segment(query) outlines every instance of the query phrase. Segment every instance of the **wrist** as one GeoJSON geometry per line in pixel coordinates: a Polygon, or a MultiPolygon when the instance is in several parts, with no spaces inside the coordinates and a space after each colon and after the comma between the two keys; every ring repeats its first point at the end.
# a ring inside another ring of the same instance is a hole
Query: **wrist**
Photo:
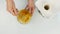
{"type": "Polygon", "coordinates": [[[28,3],[34,3],[34,0],[28,0],[28,3]]]}
{"type": "Polygon", "coordinates": [[[28,2],[33,2],[35,0],[28,0],[28,2]]]}
{"type": "Polygon", "coordinates": [[[12,0],[5,0],[8,1],[14,1],[12,0]]]}

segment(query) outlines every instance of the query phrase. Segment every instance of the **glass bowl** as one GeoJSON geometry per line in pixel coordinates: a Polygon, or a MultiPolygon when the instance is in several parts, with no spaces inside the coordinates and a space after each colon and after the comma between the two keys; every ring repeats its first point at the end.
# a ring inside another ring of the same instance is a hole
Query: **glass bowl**
{"type": "Polygon", "coordinates": [[[17,19],[20,23],[25,24],[27,24],[30,20],[32,16],[29,12],[28,10],[24,9],[20,10],[19,11],[17,17],[17,19]]]}

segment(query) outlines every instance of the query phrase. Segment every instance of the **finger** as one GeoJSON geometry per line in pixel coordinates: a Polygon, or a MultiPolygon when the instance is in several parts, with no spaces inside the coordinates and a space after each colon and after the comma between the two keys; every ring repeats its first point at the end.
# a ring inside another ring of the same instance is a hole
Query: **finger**
{"type": "Polygon", "coordinates": [[[34,8],[31,8],[31,14],[35,13],[34,12],[34,8]]]}
{"type": "Polygon", "coordinates": [[[18,13],[18,9],[16,9],[17,11],[18,13]]]}
{"type": "Polygon", "coordinates": [[[31,13],[31,8],[31,7],[27,9],[29,9],[29,13],[31,13]]]}
{"type": "Polygon", "coordinates": [[[28,9],[28,5],[24,8],[27,9],[28,9]]]}
{"type": "Polygon", "coordinates": [[[14,16],[15,16],[14,11],[15,10],[10,10],[9,12],[14,16]]]}
{"type": "Polygon", "coordinates": [[[18,13],[18,11],[15,7],[14,10],[15,15],[19,14],[18,13]]]}
{"type": "Polygon", "coordinates": [[[30,7],[30,10],[29,10],[32,15],[33,12],[33,7],[30,7]]]}

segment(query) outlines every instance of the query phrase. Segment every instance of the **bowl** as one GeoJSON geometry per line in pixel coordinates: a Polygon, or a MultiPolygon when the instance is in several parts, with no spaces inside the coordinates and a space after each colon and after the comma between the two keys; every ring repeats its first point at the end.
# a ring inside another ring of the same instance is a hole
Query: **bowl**
{"type": "Polygon", "coordinates": [[[20,23],[25,24],[29,23],[30,20],[32,16],[27,9],[21,9],[23,10],[19,10],[17,17],[17,19],[20,23]]]}

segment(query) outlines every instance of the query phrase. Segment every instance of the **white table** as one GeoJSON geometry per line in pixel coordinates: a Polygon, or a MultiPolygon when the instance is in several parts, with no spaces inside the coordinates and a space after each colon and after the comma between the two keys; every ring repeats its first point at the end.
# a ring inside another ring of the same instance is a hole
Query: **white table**
{"type": "MultiPolygon", "coordinates": [[[[8,12],[7,12],[6,8],[6,4],[5,0],[0,0],[0,34],[60,34],[60,13],[59,12],[60,10],[58,10],[58,11],[54,17],[47,19],[48,18],[44,18],[37,12],[39,11],[35,10],[34,14],[29,24],[23,25],[18,22],[15,16],[13,16],[8,12]]],[[[22,9],[26,6],[27,2],[26,0],[15,0],[16,6],[18,9],[22,9]]]]}

